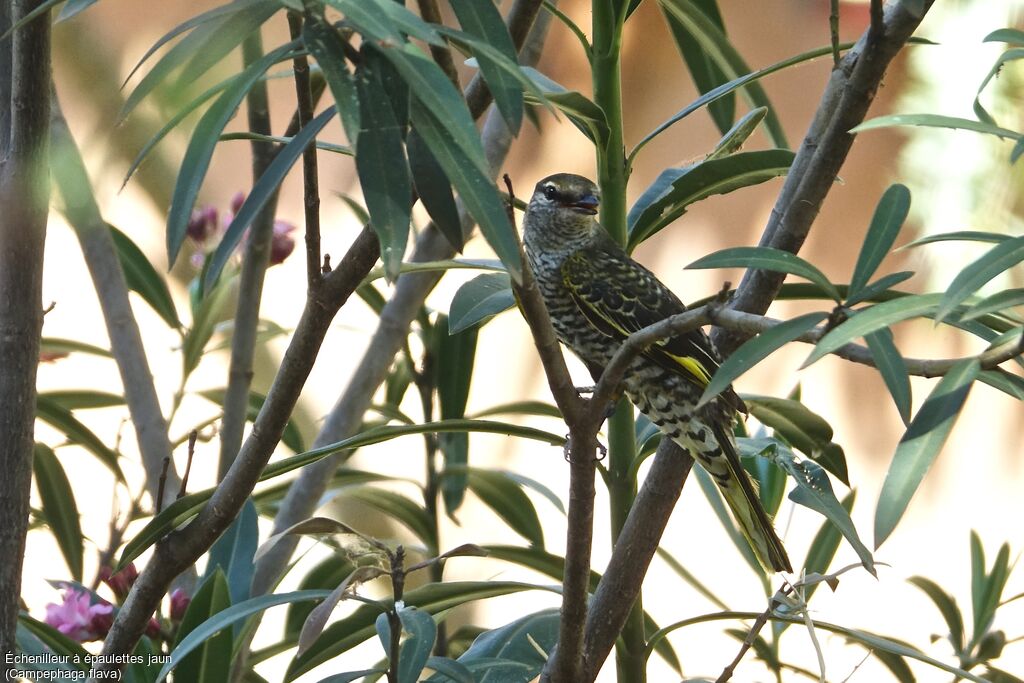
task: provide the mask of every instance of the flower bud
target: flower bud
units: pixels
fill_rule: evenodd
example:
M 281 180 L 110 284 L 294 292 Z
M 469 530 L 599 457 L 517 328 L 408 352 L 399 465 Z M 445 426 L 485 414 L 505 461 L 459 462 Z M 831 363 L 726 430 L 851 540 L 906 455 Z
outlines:
M 180 622 L 183 618 L 191 599 L 189 595 L 180 588 L 175 588 L 170 595 L 170 617 L 173 622 Z
M 289 234 L 297 229 L 293 224 L 280 220 L 274 220 L 269 260 L 269 266 L 282 264 L 295 248 L 295 239 Z

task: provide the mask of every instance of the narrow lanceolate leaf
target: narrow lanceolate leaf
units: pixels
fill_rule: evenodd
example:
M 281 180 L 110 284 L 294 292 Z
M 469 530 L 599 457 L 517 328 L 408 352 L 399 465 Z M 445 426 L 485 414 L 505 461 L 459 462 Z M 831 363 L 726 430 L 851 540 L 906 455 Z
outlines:
M 725 132 L 711 153 L 707 154 L 707 159 L 721 158 L 738 152 L 749 137 L 753 134 L 764 119 L 767 113 L 767 108 L 759 107 L 753 109 L 738 120 L 730 129 Z
M 909 425 L 911 415 L 912 399 L 908 372 L 905 361 L 895 345 L 891 330 L 882 329 L 865 336 L 865 340 L 871 352 L 877 368 L 883 379 L 893 399 L 902 420 Z
M 450 334 L 455 334 L 474 326 L 483 324 L 496 315 L 515 306 L 515 301 L 509 276 L 503 273 L 490 273 L 477 276 L 460 287 L 453 298 L 449 312 L 448 321 Z
M 985 284 L 1006 270 L 1024 261 L 1024 236 L 1020 236 L 1002 242 L 993 247 L 984 255 L 964 268 L 951 283 L 936 313 L 936 321 L 942 321 L 960 304 L 975 293 Z
M 698 402 L 698 407 L 705 405 L 716 396 L 731 385 L 734 380 L 786 343 L 790 342 L 811 329 L 827 317 L 827 313 L 818 312 L 804 315 L 782 323 L 751 338 L 726 359 L 715 373 Z
M 465 431 L 502 434 L 537 440 L 556 446 L 564 446 L 565 437 L 538 429 L 489 420 L 463 419 L 431 422 L 417 425 L 377 426 L 344 440 L 294 456 L 273 462 L 262 471 L 259 481 L 265 481 L 282 475 L 318 461 L 334 453 L 383 442 L 401 436 L 417 434 Z M 119 567 L 124 566 L 169 532 L 195 516 L 214 492 L 212 488 L 187 495 L 168 506 L 151 520 L 139 533 L 126 544 L 119 559 Z
M 593 142 L 602 145 L 608 140 L 609 129 L 605 113 L 598 105 L 578 91 L 571 91 L 531 67 L 521 67 L 522 72 L 539 88 L 546 100 L 567 116 L 576 127 Z M 527 94 L 527 99 L 533 104 L 540 104 L 539 100 Z
M 42 444 L 37 443 L 34 450 L 33 461 L 33 476 L 47 523 L 69 568 L 71 577 L 76 581 L 82 581 L 83 561 L 83 538 L 78 511 L 73 491 L 66 474 L 58 459 L 50 448 Z
M 847 293 L 845 301 L 845 306 L 852 306 L 867 301 L 876 300 L 894 286 L 912 277 L 915 273 L 912 271 L 901 271 L 884 276 L 860 289 L 857 295 L 852 296 Z
M 464 238 L 461 220 L 450 183 L 443 169 L 431 153 L 416 130 L 411 130 L 408 135 L 406 142 L 410 168 L 415 189 L 425 209 L 437 228 L 455 250 L 461 253 L 464 242 Z
M 61 390 L 57 391 L 41 392 L 37 395 L 67 410 L 91 409 L 122 406 L 126 403 L 123 396 L 101 391 L 83 390 Z
M 819 340 L 814 350 L 805 361 L 802 367 L 807 367 L 829 353 L 856 339 L 900 321 L 933 313 L 943 295 L 936 293 L 906 296 L 880 303 L 858 311 L 856 315 L 852 316 L 845 322 L 836 327 Z
M 206 632 L 196 645 L 176 663 L 176 679 L 208 683 L 229 680 L 232 655 L 232 635 L 231 630 L 218 630 Z M 232 606 L 227 581 L 223 572 L 219 569 L 202 583 L 190 602 L 176 636 L 174 649 L 180 648 L 187 637 L 205 623 Z
M 712 253 L 686 266 L 690 269 L 700 269 L 738 267 L 776 271 L 797 275 L 814 283 L 837 302 L 841 301 L 841 296 L 838 290 L 818 268 L 796 255 L 786 251 L 769 247 L 734 247 Z
M 435 382 L 442 419 L 464 418 L 472 378 L 477 342 L 478 328 L 472 328 L 454 335 L 449 335 L 447 316 L 440 315 L 433 330 L 436 337 Z M 468 482 L 465 468 L 468 463 L 469 438 L 466 432 L 439 434 L 438 442 L 444 461 L 444 469 L 446 473 L 440 484 L 447 514 L 452 515 L 462 503 Z
M 647 188 L 630 210 L 627 219 L 629 230 L 628 246 L 630 250 L 684 214 L 689 205 L 717 194 L 725 194 L 741 188 L 755 185 L 786 174 L 791 166 L 794 156 L 790 151 L 777 149 L 738 153 L 718 158 L 713 158 L 684 167 L 667 169 Z
M 676 25 L 695 39 L 700 48 L 723 74 L 722 80 L 734 79 L 748 74 L 752 71 L 715 21 L 696 3 L 685 0 L 660 0 L 660 5 L 670 26 Z M 743 94 L 753 107 L 765 106 L 770 111 L 766 122 L 768 135 L 776 147 L 787 148 L 788 144 L 780 121 L 765 92 L 758 82 L 751 82 L 743 89 Z
M 879 201 L 860 252 L 848 290 L 848 296 L 856 295 L 868 282 L 884 258 L 889 252 L 908 214 L 910 205 L 910 192 L 904 185 L 894 184 L 888 188 Z
M 335 101 L 349 143 L 354 146 L 360 130 L 360 106 L 356 82 L 346 64 L 342 39 L 335 28 L 326 22 L 323 16 L 308 12 L 303 27 L 303 42 L 316 59 Z
M 515 47 L 499 11 L 493 3 L 474 0 L 451 0 L 451 5 L 464 31 L 487 43 L 499 51 L 513 63 L 518 62 Z M 492 59 L 485 53 L 475 53 L 482 74 L 494 96 L 495 104 L 513 134 L 517 135 L 521 126 L 523 114 L 523 90 L 517 81 L 511 77 Z
M 940 233 L 926 236 L 915 240 L 900 248 L 905 249 L 943 241 L 971 241 L 997 243 L 1012 239 L 1013 235 L 983 231 L 951 231 L 953 232 Z
M 356 167 L 373 228 L 379 239 L 383 264 L 389 281 L 397 279 L 408 241 L 411 213 L 412 184 L 403 144 L 404 130 L 400 128 L 379 74 L 372 69 L 367 61 L 355 74 L 359 93 L 361 125 L 356 144 Z
M 97 2 L 97 0 L 68 0 L 57 17 L 57 22 L 65 21 L 75 16 Z
M 415 683 L 420 680 L 420 675 L 430 656 L 437 634 L 437 626 L 430 613 L 420 610 L 413 606 L 398 609 L 398 615 L 402 626 L 403 638 L 399 648 L 399 661 L 397 675 L 398 683 Z M 382 613 L 376 620 L 375 626 L 386 654 L 390 657 L 390 637 L 391 633 L 387 615 Z
M 875 517 L 875 548 L 879 547 L 889 536 L 902 517 L 910 501 L 947 438 L 958 416 L 972 384 L 980 369 L 978 360 L 971 358 L 957 363 L 937 384 L 916 415 L 898 445 L 881 491 Z
M 218 539 L 210 549 L 204 579 L 211 576 L 218 570 L 223 571 L 228 584 L 230 598 L 232 603 L 240 603 L 250 598 L 250 588 L 255 568 L 254 555 L 259 541 L 257 524 L 258 517 L 254 503 L 249 499 L 245 503 L 239 515 Z
M 54 402 L 48 400 L 43 396 L 38 396 L 36 414 L 38 418 L 49 424 L 60 432 L 71 442 L 81 446 L 97 457 L 107 468 L 111 470 L 120 482 L 125 482 L 124 475 L 119 465 L 117 453 L 110 448 L 68 410 Z
M 326 590 L 305 590 L 292 592 L 259 596 L 231 606 L 212 614 L 205 620 L 197 624 L 184 637 L 179 638 L 170 654 L 170 659 L 162 667 L 156 680 L 161 681 L 190 654 L 216 634 L 253 615 L 275 606 L 285 604 L 291 604 L 321 599 L 330 593 Z
M 295 420 L 291 419 L 285 425 L 281 441 L 286 446 L 297 453 L 304 451 L 305 447 L 302 435 Z M 246 413 L 246 421 L 254 422 L 266 399 L 264 395 L 250 391 Z M 223 405 L 226 395 L 226 388 L 220 388 L 198 391 L 199 395 L 217 405 Z
M 702 95 L 729 80 L 723 71 L 700 45 L 697 38 L 687 26 L 678 21 L 668 21 L 676 46 L 684 60 L 697 88 Z M 735 95 L 731 94 L 710 104 L 708 110 L 720 132 L 725 133 L 732 125 L 735 114 Z M 724 36 L 725 26 L 715 0 L 696 0 L 693 4 L 698 10 L 702 11 Z
M 842 537 L 837 527 L 827 519 L 816 534 L 809 549 L 803 566 L 805 574 L 815 573 L 826 574 L 833 560 Z M 852 491 L 839 503 L 848 514 L 852 511 L 856 496 L 856 491 Z M 820 584 L 811 584 L 805 588 L 807 601 Z
M 878 117 L 867 121 L 850 130 L 849 133 L 858 133 L 875 129 L 899 126 L 918 126 L 968 130 L 1011 140 L 1017 140 L 1022 137 L 1020 133 L 977 120 L 930 114 L 902 114 Z
M 975 113 L 981 121 L 990 124 L 995 124 L 995 120 L 982 104 L 980 100 L 981 94 L 994 77 L 998 75 L 1007 62 L 1024 59 L 1024 49 L 1020 48 L 1013 48 L 1005 51 L 999 56 L 979 86 L 974 101 L 973 106 Z
M 188 222 L 220 135 L 253 84 L 262 77 L 264 71 L 295 47 L 293 42 L 270 52 L 246 68 L 224 91 L 205 113 L 196 126 L 182 162 L 172 197 L 167 224 L 167 239 L 168 261 L 172 266 L 184 241 Z
M 876 574 L 873 557 L 871 553 L 861 540 L 847 510 L 840 503 L 836 497 L 827 474 L 822 467 L 810 460 L 796 460 L 792 454 L 776 448 L 773 460 L 793 478 L 797 485 L 789 494 L 789 498 L 795 502 L 818 512 L 827 518 L 844 536 L 858 555 L 864 568 L 872 574 Z
M 472 159 L 473 150 L 467 150 L 451 133 L 451 129 L 438 118 L 441 114 L 417 97 L 411 102 L 411 117 L 414 129 L 418 132 L 429 150 L 449 178 L 469 212 L 479 225 L 483 235 L 512 277 L 518 280 L 520 271 L 520 257 L 517 241 L 500 194 L 490 178 Z
M 215 251 L 208 260 L 203 277 L 203 284 L 205 291 L 211 289 L 217 281 L 225 265 L 240 243 L 252 221 L 270 200 L 288 173 L 305 150 L 313 143 L 316 136 L 336 114 L 336 107 L 332 106 L 318 115 L 305 126 L 282 148 L 278 152 L 263 174 L 255 184 L 229 225 Z
M 96 346 L 75 340 L 64 339 L 48 337 L 43 337 L 41 340 L 40 352 L 46 354 L 61 355 L 80 352 L 104 358 L 114 358 L 110 351 Z
M 114 227 L 109 226 L 128 288 L 140 295 L 169 326 L 176 329 L 182 326 L 165 280 L 157 272 L 145 255 L 126 234 Z
M 923 591 L 933 602 L 939 610 L 950 631 L 950 640 L 954 651 L 957 655 L 963 651 L 965 636 L 963 618 L 954 598 L 950 595 L 940 586 L 930 579 L 920 576 L 915 576 L 908 579 L 910 583 Z
M 969 321 L 990 313 L 1002 312 L 1013 307 L 1024 305 L 1024 288 L 1014 288 L 998 292 L 984 299 L 973 306 L 961 317 L 961 321 Z
M 527 540 L 535 547 L 544 548 L 543 529 L 533 503 L 516 482 L 500 472 L 473 468 L 468 471 L 468 486 L 481 500 L 506 522 L 511 529 Z
M 489 683 L 531 681 L 539 675 L 545 663 L 543 653 L 551 653 L 558 639 L 559 615 L 557 609 L 548 609 L 526 615 L 500 627 L 484 632 L 474 640 L 472 645 L 457 661 L 471 669 L 476 663 L 498 661 L 495 667 L 481 673 L 477 680 L 481 683 Z M 501 662 L 505 662 L 503 671 Z

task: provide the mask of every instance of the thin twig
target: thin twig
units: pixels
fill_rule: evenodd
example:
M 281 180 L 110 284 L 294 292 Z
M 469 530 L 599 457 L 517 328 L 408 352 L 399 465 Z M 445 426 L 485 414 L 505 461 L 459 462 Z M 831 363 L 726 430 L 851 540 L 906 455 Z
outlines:
M 163 466 L 158 481 L 158 491 L 155 502 L 155 511 L 158 515 L 162 510 L 168 472 L 171 461 L 171 457 L 165 457 L 163 461 Z
M 178 500 L 186 495 L 189 476 L 195 452 L 195 447 L 199 433 L 195 430 L 193 430 L 189 433 L 188 442 L 186 466 L 177 496 Z
M 429 47 L 431 55 L 435 61 L 455 87 L 461 89 L 458 74 L 450 49 L 443 45 L 437 45 L 431 44 Z M 424 21 L 436 24 L 443 24 L 441 14 L 436 0 L 416 0 L 421 17 Z
M 736 667 L 746 653 L 752 646 L 774 610 L 776 602 L 774 597 L 770 602 L 769 606 L 758 616 L 747 635 L 744 639 L 737 654 L 734 658 L 732 662 L 725 667 L 715 683 L 727 683 L 733 674 Z M 787 597 L 793 590 L 792 585 L 786 584 L 779 592 Z

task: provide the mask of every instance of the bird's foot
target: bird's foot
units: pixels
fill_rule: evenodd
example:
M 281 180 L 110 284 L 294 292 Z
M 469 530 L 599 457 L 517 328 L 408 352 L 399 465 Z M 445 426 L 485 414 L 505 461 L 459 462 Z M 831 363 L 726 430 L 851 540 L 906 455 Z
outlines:
M 572 463 L 572 434 L 566 434 L 566 440 L 563 446 L 563 456 L 566 462 Z M 599 441 L 594 441 L 599 454 L 594 460 L 599 462 L 605 459 L 608 452 L 606 446 Z

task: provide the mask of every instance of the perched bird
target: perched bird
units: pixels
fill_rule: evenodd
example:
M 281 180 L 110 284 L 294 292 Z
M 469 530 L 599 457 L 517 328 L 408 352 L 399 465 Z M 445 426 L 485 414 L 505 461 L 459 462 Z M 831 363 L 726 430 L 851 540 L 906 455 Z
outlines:
M 573 174 L 555 174 L 538 182 L 524 217 L 524 242 L 526 254 L 558 336 L 587 366 L 596 379 L 623 342 L 632 333 L 687 309 L 677 296 L 615 243 L 595 219 L 600 199 L 599 188 L 589 179 Z M 738 411 L 746 412 L 742 401 L 731 388 L 698 410 L 698 400 L 720 361 L 707 335 L 700 328 L 655 344 L 634 359 L 624 378 L 624 391 L 637 408 L 670 438 L 687 450 L 713 478 L 763 566 L 774 571 L 793 571 L 788 556 L 759 498 L 755 484 L 742 467 L 730 429 Z

